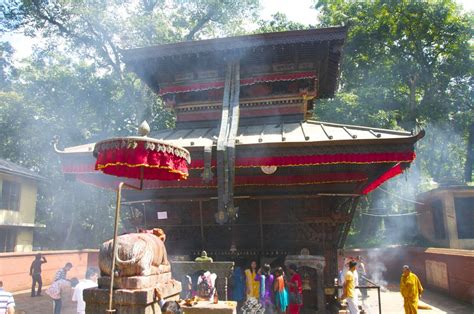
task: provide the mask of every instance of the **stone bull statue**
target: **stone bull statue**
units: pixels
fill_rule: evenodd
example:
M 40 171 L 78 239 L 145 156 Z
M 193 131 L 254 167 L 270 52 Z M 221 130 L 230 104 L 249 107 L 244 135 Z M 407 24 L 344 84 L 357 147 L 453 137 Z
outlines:
M 117 251 L 115 271 L 115 276 L 121 277 L 142 276 L 157 275 L 171 271 L 171 267 L 167 257 L 167 252 L 164 243 L 166 236 L 162 229 L 157 228 L 150 230 L 144 230 L 139 233 L 124 234 L 117 238 Z M 102 276 L 111 276 L 111 267 L 113 252 L 113 239 L 103 243 L 100 248 L 99 257 L 99 265 Z

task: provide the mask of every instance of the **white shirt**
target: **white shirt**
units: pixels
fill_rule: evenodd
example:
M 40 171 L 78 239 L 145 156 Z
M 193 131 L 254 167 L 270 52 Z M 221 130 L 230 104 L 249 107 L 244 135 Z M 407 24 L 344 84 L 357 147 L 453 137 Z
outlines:
M 84 289 L 97 287 L 97 283 L 93 281 L 88 279 L 84 279 L 79 282 L 76 286 L 72 297 L 72 301 L 76 301 L 77 303 L 77 313 L 82 314 L 86 313 L 85 312 L 86 304 L 83 298 L 83 291 Z

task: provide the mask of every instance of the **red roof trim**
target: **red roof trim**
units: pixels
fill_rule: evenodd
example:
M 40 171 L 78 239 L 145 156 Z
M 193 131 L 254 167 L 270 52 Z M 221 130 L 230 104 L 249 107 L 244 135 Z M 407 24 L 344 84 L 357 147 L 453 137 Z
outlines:
M 243 168 L 267 166 L 287 167 L 294 166 L 312 166 L 332 164 L 359 164 L 382 163 L 391 163 L 410 162 L 414 160 L 416 156 L 413 151 L 406 152 L 367 153 L 340 154 L 289 156 L 254 157 L 236 159 L 236 168 Z M 63 173 L 95 173 L 94 164 L 76 164 L 69 161 L 63 160 Z M 202 169 L 205 161 L 193 159 L 187 169 Z M 211 166 L 216 167 L 216 161 L 213 160 Z
M 368 179 L 366 174 L 358 172 L 350 173 L 325 173 L 309 175 L 299 175 L 285 176 L 271 175 L 249 176 L 237 176 L 235 179 L 235 187 L 252 186 L 280 186 L 301 185 L 324 184 L 339 183 L 362 182 Z M 144 189 L 184 188 L 217 188 L 217 179 L 212 180 L 210 183 L 204 183 L 200 177 L 193 177 L 186 180 L 178 181 L 170 181 L 148 180 L 144 180 Z M 122 181 L 132 184 L 137 183 L 135 179 L 122 178 L 123 180 L 112 177 L 105 177 L 99 174 L 83 174 L 76 177 L 81 182 L 104 188 L 115 188 Z
M 267 82 L 284 81 L 288 81 L 304 79 L 309 79 L 316 78 L 316 74 L 313 72 L 301 72 L 299 73 L 279 73 L 241 79 L 239 84 L 242 86 L 252 85 L 258 83 Z M 168 94 L 182 93 L 224 88 L 224 81 L 219 81 L 215 82 L 211 82 L 195 83 L 187 85 L 176 85 L 160 88 L 159 96 L 162 96 Z
M 377 188 L 385 182 L 390 179 L 404 172 L 400 164 L 397 164 L 397 165 L 390 169 L 365 187 L 361 193 L 365 195 L 369 193 Z

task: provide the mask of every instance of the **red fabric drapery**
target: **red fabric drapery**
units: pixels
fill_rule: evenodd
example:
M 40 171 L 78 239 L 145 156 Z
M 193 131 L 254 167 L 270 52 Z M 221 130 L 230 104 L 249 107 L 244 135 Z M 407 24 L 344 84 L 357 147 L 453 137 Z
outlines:
M 94 152 L 97 158 L 95 166 L 95 170 L 100 170 L 106 174 L 128 178 L 140 178 L 143 174 L 143 179 L 150 180 L 180 180 L 188 178 L 188 171 L 187 164 L 189 160 L 189 153 L 183 149 L 145 138 L 120 138 L 97 143 Z
M 271 74 L 241 79 L 240 84 L 241 86 L 252 85 L 258 83 L 266 82 L 285 81 L 289 81 L 303 79 L 309 79 L 316 78 L 316 74 L 313 72 L 301 72 L 297 73 L 283 73 Z M 187 85 L 176 85 L 164 87 L 160 88 L 159 96 L 169 94 L 199 91 L 214 89 L 219 89 L 224 88 L 224 81 L 218 81 L 216 82 L 209 82 L 195 83 Z
M 302 156 L 295 155 L 291 156 L 250 157 L 246 158 L 238 158 L 236 161 L 236 168 L 268 166 L 305 166 L 314 165 L 337 164 L 357 164 L 410 162 L 414 160 L 417 155 L 412 151 L 406 152 L 365 153 L 337 154 L 312 155 Z M 83 163 L 76 163 L 72 160 L 63 160 L 63 173 L 79 173 L 94 172 L 94 166 L 92 159 L 91 164 Z M 202 169 L 204 166 L 204 160 L 192 160 L 191 164 L 187 167 L 190 169 Z M 216 166 L 215 159 L 211 164 L 212 168 Z
M 267 166 L 275 166 L 279 167 L 320 165 L 335 164 L 358 164 L 381 163 L 411 162 L 415 159 L 416 155 L 412 150 L 407 152 L 396 152 L 374 153 L 358 153 L 336 154 L 308 155 L 278 156 L 237 158 L 235 164 L 236 168 L 256 167 Z M 202 169 L 204 166 L 204 160 L 193 160 L 188 168 L 193 169 Z M 214 160 L 211 166 L 215 167 L 216 164 Z
M 397 164 L 397 165 L 391 168 L 365 187 L 361 193 L 365 195 L 369 193 L 377 188 L 382 184 L 388 180 L 404 172 L 400 164 Z
M 281 186 L 300 185 L 323 184 L 341 183 L 362 182 L 368 179 L 365 173 L 325 173 L 310 175 L 278 176 L 271 176 L 267 175 L 243 177 L 238 175 L 235 179 L 235 186 L 239 187 L 248 186 Z M 204 183 L 200 177 L 193 177 L 183 181 L 158 181 L 144 180 L 144 189 L 186 188 L 217 188 L 217 179 L 212 180 L 210 183 Z M 104 188 L 112 188 L 118 185 L 121 180 L 114 179 L 113 177 L 108 178 L 95 174 L 83 174 L 77 176 L 77 179 L 85 183 L 90 184 Z M 136 185 L 140 182 L 135 179 L 128 179 L 124 181 L 130 184 Z

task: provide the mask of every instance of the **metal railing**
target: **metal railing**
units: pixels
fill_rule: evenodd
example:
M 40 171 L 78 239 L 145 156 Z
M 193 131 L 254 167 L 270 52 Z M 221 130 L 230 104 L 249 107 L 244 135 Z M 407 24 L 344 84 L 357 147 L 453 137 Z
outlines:
M 368 285 L 360 285 L 355 287 L 356 290 L 360 291 L 361 301 L 362 301 L 359 305 L 365 313 L 370 314 L 377 312 L 380 314 L 382 313 L 381 296 L 381 287 L 371 280 L 364 276 L 360 276 L 362 282 L 368 283 Z M 334 286 L 335 295 L 332 295 L 333 299 L 328 302 L 327 303 L 328 310 L 331 311 L 331 307 L 335 310 L 336 307 L 340 308 L 340 299 L 342 292 L 343 286 Z M 375 301 L 369 302 L 369 292 L 376 290 L 377 297 L 376 304 Z

